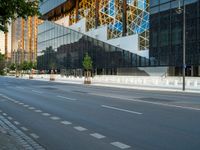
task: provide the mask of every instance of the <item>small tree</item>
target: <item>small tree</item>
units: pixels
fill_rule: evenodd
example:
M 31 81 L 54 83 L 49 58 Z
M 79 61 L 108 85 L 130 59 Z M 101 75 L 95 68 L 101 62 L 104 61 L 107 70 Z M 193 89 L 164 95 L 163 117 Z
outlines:
M 16 65 L 13 63 L 12 63 L 9 68 L 10 70 L 14 71 L 16 69 Z
M 84 83 L 89 84 L 91 83 L 90 76 L 91 78 L 91 71 L 93 67 L 93 63 L 91 58 L 88 54 L 87 52 L 86 54 L 83 61 L 83 66 L 86 72 L 85 73 L 85 79 Z

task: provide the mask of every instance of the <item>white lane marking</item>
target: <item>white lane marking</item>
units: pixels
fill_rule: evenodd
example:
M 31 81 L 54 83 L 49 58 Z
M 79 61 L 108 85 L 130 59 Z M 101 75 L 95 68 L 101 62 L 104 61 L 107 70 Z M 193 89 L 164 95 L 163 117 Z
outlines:
M 40 110 L 35 110 L 35 112 L 39 113 L 43 111 Z
M 7 116 L 7 114 L 5 113 L 2 114 L 5 116 Z
M 58 95 L 56 96 L 59 98 L 66 99 L 67 100 L 76 101 L 77 99 L 70 98 Z
M 19 105 L 24 105 L 24 103 L 19 103 Z
M 15 121 L 13 122 L 17 125 L 21 124 L 19 122 Z
M 9 100 L 15 102 L 13 101 L 17 101 L 4 95 L 1 96 Z
M 79 126 L 77 126 L 73 128 L 79 131 L 86 131 L 87 129 L 83 127 Z
M 8 117 L 9 120 L 13 120 L 13 118 L 12 117 Z
M 157 105 L 171 107 L 184 109 L 191 110 L 200 111 L 200 108 L 198 108 L 183 106 L 177 105 L 167 104 L 159 102 L 153 102 L 141 100 L 126 98 L 124 98 L 112 96 L 107 96 L 99 94 L 91 93 L 89 94 L 92 95 L 105 97 L 118 99 L 130 101 L 141 103 L 145 103 Z
M 102 135 L 98 133 L 94 133 L 90 134 L 90 135 L 98 139 L 102 139 L 106 137 L 107 136 Z
M 50 116 L 50 114 L 48 113 L 42 113 L 43 116 Z
M 51 120 L 59 120 L 61 118 L 54 116 L 49 118 L 53 119 Z
M 124 144 L 120 142 L 112 142 L 111 145 L 115 146 L 121 149 L 127 149 L 131 147 L 131 146 Z
M 29 105 L 24 105 L 24 107 L 29 107 Z
M 40 94 L 44 93 L 39 91 L 34 90 L 32 90 L 32 92 Z
M 139 112 L 138 112 L 125 109 L 123 109 L 115 107 L 105 105 L 101 105 L 102 107 L 115 110 L 121 111 L 134 114 L 140 115 L 144 114 Z
M 34 138 L 37 139 L 40 137 L 34 133 L 29 134 Z
M 25 127 L 22 127 L 20 128 L 24 131 L 28 131 L 29 130 Z
M 61 123 L 65 125 L 68 125 L 73 124 L 71 122 L 67 121 L 61 121 Z
M 21 89 L 25 89 L 25 88 L 17 86 L 16 88 Z
M 36 109 L 34 107 L 29 107 L 28 109 L 32 110 Z

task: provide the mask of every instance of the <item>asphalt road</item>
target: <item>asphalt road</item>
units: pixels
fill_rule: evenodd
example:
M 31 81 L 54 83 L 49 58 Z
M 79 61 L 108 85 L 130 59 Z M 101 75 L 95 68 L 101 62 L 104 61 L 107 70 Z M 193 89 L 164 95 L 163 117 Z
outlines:
M 0 77 L 0 110 L 6 113 L 7 118 L 11 120 L 18 128 L 45 148 L 51 150 L 118 150 L 122 149 L 143 150 L 200 150 L 200 94 L 169 92 L 133 90 L 126 89 L 102 87 L 73 84 L 63 84 L 59 83 L 9 78 Z

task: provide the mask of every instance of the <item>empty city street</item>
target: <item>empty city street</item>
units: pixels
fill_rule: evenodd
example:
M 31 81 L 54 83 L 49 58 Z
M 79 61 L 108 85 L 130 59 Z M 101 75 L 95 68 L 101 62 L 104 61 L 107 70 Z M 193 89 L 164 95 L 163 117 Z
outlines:
M 20 131 L 29 137 L 44 149 L 53 150 L 118 150 L 122 149 L 133 150 L 200 150 L 200 94 L 177 92 L 150 91 L 103 87 L 90 85 L 74 84 L 67 84 L 45 81 L 28 80 L 16 78 L 0 77 L 0 115 L 6 119 Z

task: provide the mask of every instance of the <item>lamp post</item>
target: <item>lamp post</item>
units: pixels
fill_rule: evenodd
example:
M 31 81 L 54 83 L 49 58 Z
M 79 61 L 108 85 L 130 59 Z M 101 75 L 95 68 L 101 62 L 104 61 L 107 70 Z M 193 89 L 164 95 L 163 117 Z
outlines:
M 184 4 L 185 0 L 183 0 L 183 9 L 182 9 L 180 4 L 180 0 L 179 1 L 179 6 L 177 10 L 175 11 L 179 14 L 182 14 L 183 12 L 183 55 L 182 70 L 182 80 L 183 78 L 182 90 L 185 91 L 185 77 L 186 61 L 186 11 L 185 2 Z

